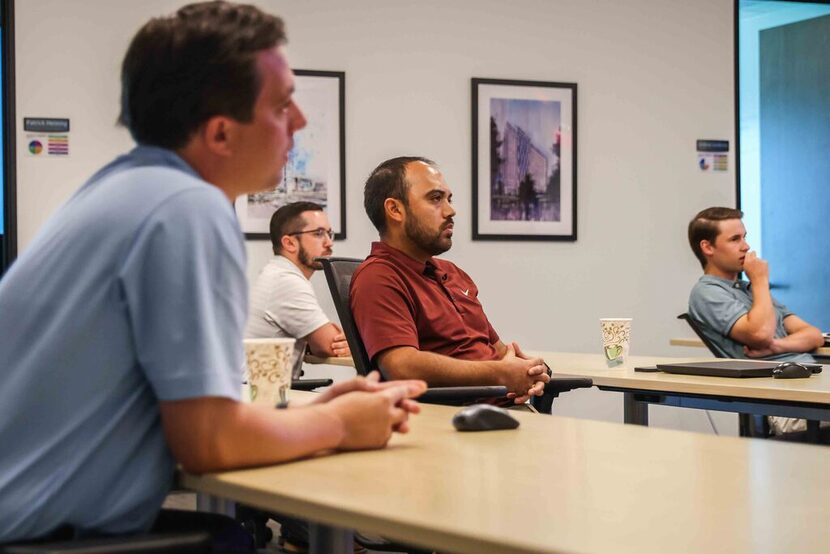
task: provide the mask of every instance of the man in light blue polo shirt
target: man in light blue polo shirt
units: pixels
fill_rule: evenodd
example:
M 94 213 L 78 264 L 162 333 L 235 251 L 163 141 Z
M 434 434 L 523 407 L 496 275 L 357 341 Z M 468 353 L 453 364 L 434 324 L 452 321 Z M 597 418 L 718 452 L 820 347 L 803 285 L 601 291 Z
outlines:
M 407 398 L 423 391 L 423 383 L 383 386 L 368 378 L 337 385 L 306 407 L 279 411 L 240 403 L 242 340 L 247 301 L 244 242 L 231 204 L 238 195 L 264 190 L 277 184 L 295 131 L 306 125 L 302 112 L 292 100 L 293 77 L 281 45 L 286 41 L 281 20 L 252 7 L 216 2 L 184 6 L 174 15 L 149 21 L 133 39 L 122 66 L 121 120 L 140 146 L 101 169 L 55 213 L 0 283 L 0 542 L 135 533 L 150 529 L 171 483 L 176 461 L 194 473 L 280 462 L 325 450 L 383 447 L 393 431 L 407 431 L 407 416 L 418 407 Z
M 704 269 L 704 274 L 692 289 L 689 300 L 689 314 L 697 322 L 705 336 L 731 358 L 759 358 L 773 360 L 814 362 L 809 352 L 824 344 L 820 329 L 805 322 L 772 297 L 769 285 L 769 273 L 767 263 L 750 250 L 742 220 L 743 212 L 731 208 L 713 207 L 699 212 L 689 224 L 688 231 L 690 246 Z M 782 433 L 795 429 L 792 418 L 771 418 L 775 430 Z M 745 273 L 750 282 L 737 280 L 741 271 Z

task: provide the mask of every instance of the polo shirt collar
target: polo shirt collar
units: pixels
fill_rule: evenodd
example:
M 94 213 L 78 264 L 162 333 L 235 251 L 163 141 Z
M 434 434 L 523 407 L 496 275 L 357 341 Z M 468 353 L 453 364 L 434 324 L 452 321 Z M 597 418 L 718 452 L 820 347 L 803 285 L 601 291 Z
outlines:
M 699 281 L 717 284 L 725 288 L 738 288 L 748 290 L 750 283 L 739 279 L 735 280 L 732 280 L 712 275 L 704 274 Z
M 203 181 L 203 179 L 187 162 L 172 150 L 150 145 L 138 145 L 127 155 L 133 160 L 136 165 L 147 165 L 160 166 L 178 169 L 187 173 Z
M 292 261 L 287 258 L 279 254 L 274 256 L 274 262 L 281 268 L 290 271 L 299 275 L 306 278 L 302 271 Z
M 430 257 L 424 264 L 412 258 L 403 252 L 381 241 L 372 242 L 371 255 L 376 257 L 390 259 L 396 263 L 405 267 L 421 275 L 434 276 L 437 265 L 434 258 Z

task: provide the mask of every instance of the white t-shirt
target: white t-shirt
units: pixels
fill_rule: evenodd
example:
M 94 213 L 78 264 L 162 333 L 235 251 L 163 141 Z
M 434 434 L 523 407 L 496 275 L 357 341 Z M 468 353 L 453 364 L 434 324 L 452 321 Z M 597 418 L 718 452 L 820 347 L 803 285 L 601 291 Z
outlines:
M 245 338 L 263 338 L 280 337 L 295 338 L 293 365 L 293 374 L 296 379 L 299 374 L 307 341 L 301 340 L 330 321 L 319 305 L 311 283 L 294 263 L 282 256 L 277 255 L 267 263 L 258 276 L 251 289 L 250 296 L 249 315 L 245 331 Z

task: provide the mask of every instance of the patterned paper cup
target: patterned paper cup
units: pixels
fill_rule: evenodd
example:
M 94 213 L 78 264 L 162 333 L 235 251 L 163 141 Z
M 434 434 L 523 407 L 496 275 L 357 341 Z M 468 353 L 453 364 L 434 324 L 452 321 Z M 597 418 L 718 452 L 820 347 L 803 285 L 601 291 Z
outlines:
M 609 368 L 624 364 L 628 356 L 630 344 L 631 318 L 601 318 L 600 320 L 602 335 L 602 341 L 603 353 Z
M 251 402 L 266 405 L 273 407 L 282 402 L 287 401 L 291 384 L 292 372 L 292 356 L 295 339 L 290 338 L 263 338 L 259 339 L 244 339 L 246 358 L 246 375 L 249 386 Z

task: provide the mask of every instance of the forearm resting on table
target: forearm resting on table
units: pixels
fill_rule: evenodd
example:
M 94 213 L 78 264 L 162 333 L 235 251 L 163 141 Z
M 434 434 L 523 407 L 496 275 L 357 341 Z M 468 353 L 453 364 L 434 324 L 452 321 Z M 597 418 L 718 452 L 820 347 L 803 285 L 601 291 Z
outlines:
M 336 448 L 344 437 L 343 423 L 327 405 L 317 405 L 285 410 L 278 410 L 217 397 L 206 397 L 177 401 L 160 402 L 163 425 L 166 437 L 175 458 L 190 472 L 201 473 L 276 463 L 303 457 L 319 451 Z
M 782 352 L 809 352 L 824 345 L 824 337 L 819 329 L 810 325 L 806 326 L 792 333 L 787 336 L 776 340 Z
M 378 356 L 378 364 L 386 376 L 393 380 L 408 379 L 421 379 L 427 382 L 429 386 L 471 386 L 502 385 L 503 381 L 497 361 L 471 361 L 452 358 L 448 356 L 420 350 L 412 347 L 395 347 L 382 352 Z

